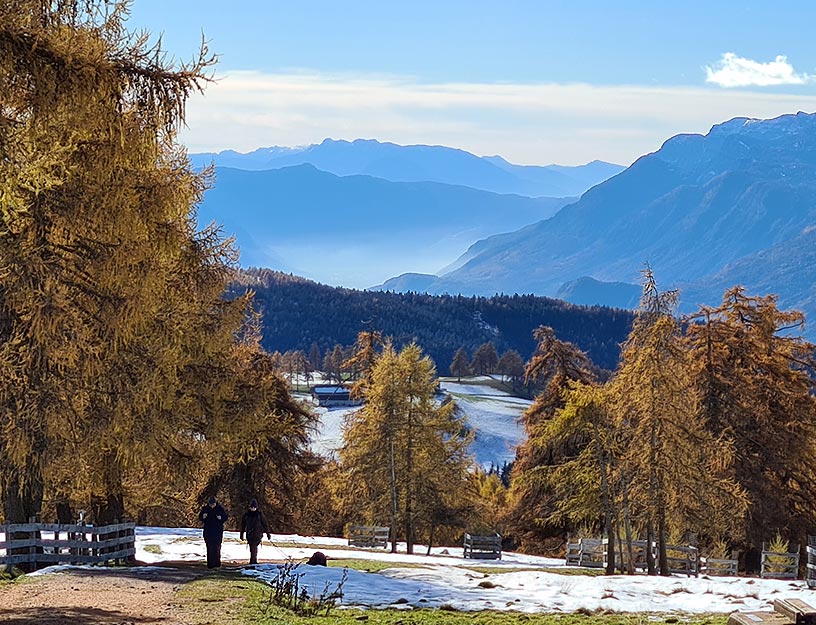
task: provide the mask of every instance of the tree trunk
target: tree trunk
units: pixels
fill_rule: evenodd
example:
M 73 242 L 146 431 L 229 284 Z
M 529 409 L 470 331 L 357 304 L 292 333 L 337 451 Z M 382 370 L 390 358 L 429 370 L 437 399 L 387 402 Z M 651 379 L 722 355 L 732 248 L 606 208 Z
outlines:
M 632 541 L 632 531 L 628 495 L 627 477 L 624 472 L 622 483 L 622 496 L 623 498 L 622 507 L 624 515 L 624 526 L 627 548 L 626 558 L 627 574 L 634 575 L 634 559 Z
M 21 489 L 17 478 L 11 478 L 6 482 L 3 494 L 4 521 L 11 524 L 20 523 L 26 523 L 38 518 L 42 504 L 43 488 L 42 482 L 38 481 L 33 484 L 28 484 Z M 10 532 L 7 538 L 10 540 L 31 538 L 33 534 L 29 532 Z M 29 547 L 8 549 L 8 555 L 15 555 L 30 553 Z M 37 567 L 33 564 L 19 563 L 19 568 L 25 572 L 31 572 Z M 6 568 L 10 572 L 14 565 L 9 563 Z
M 4 518 L 7 523 L 27 523 L 32 516 L 39 516 L 41 512 L 43 493 L 43 483 L 37 479 L 34 483 L 29 482 L 21 489 L 18 478 L 12 477 L 7 479 L 3 494 L 3 504 Z
M 647 574 L 651 576 L 656 574 L 656 571 L 654 555 L 652 548 L 654 537 L 653 523 L 650 517 L 647 523 L 646 538 L 646 550 Z
M 414 480 L 413 469 L 413 417 L 412 412 L 409 408 L 408 412 L 407 429 L 406 452 L 406 479 L 405 486 L 406 490 L 405 509 L 405 525 L 407 549 L 408 554 L 413 554 L 414 536 L 413 501 L 414 493 L 413 484 Z
M 597 419 L 593 419 L 593 425 L 595 438 L 596 458 L 599 465 L 601 477 L 601 502 L 604 513 L 604 527 L 607 534 L 607 555 L 606 574 L 611 575 L 615 573 L 615 535 L 613 523 L 613 513 L 608 478 L 608 464 L 606 454 L 600 449 L 599 442 L 600 438 L 599 427 Z
M 658 554 L 660 574 L 662 576 L 668 576 L 670 575 L 667 557 L 666 538 L 665 509 L 665 505 L 659 510 L 658 525 Z
M 391 532 L 392 536 L 391 545 L 391 552 L 396 554 L 397 548 L 397 494 L 396 485 L 395 462 L 395 458 L 393 434 L 390 441 L 390 479 L 391 501 Z

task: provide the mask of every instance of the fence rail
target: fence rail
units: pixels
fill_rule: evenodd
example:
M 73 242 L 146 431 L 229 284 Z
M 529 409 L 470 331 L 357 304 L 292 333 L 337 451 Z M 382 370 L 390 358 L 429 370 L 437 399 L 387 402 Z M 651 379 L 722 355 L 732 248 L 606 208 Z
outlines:
M 608 543 L 607 538 L 580 538 L 577 543 L 567 543 L 565 563 L 584 567 L 597 568 L 605 568 L 608 563 L 607 559 L 608 553 L 607 549 Z M 699 552 L 696 547 L 683 545 L 666 545 L 669 572 L 697 576 L 699 572 Z M 648 546 L 646 540 L 632 540 L 631 544 L 633 569 L 642 571 L 646 570 Z M 627 563 L 629 556 L 628 545 L 624 543 L 624 554 L 620 553 L 616 544 L 615 557 L 615 568 L 620 569 L 622 560 Z M 657 545 L 653 542 L 651 546 L 652 555 L 657 562 Z
M 375 548 L 382 547 L 386 549 L 388 548 L 390 528 L 386 526 L 372 526 L 350 525 L 348 532 L 348 545 L 368 548 Z
M 701 567 L 701 571 L 708 576 L 738 576 L 738 559 L 726 559 L 720 558 L 700 557 Z
M 27 565 L 33 568 L 43 565 L 66 563 L 71 564 L 90 564 L 121 560 L 132 560 L 135 555 L 135 524 L 131 522 L 104 526 L 96 526 L 81 524 L 63 524 L 29 523 L 0 525 L 0 564 L 9 567 L 13 565 Z
M 763 543 L 760 578 L 785 579 L 797 579 L 798 573 L 800 554 L 798 550 L 796 552 L 784 553 L 770 551 L 767 543 Z

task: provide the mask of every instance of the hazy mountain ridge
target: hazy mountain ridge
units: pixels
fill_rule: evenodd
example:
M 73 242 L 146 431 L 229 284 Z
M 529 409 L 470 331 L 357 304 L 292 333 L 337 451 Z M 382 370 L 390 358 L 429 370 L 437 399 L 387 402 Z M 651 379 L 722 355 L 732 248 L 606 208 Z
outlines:
M 714 126 L 707 135 L 680 135 L 667 140 L 659 151 L 639 158 L 630 168 L 594 188 L 550 218 L 508 234 L 496 235 L 471 246 L 466 263 L 431 284 L 428 291 L 487 295 L 495 292 L 555 295 L 562 284 L 586 276 L 609 282 L 636 283 L 642 266 L 648 260 L 662 286 L 685 285 L 684 305 L 687 310 L 703 303 L 717 303 L 726 282 L 745 284 L 751 290 L 777 289 L 783 301 L 804 302 L 811 283 L 797 277 L 771 283 L 762 276 L 782 272 L 778 259 L 791 253 L 785 246 L 816 223 L 816 115 L 800 113 L 767 120 L 736 119 Z
M 525 166 L 513 164 L 498 156 L 480 157 L 463 150 L 442 146 L 412 145 L 403 146 L 388 142 L 360 139 L 351 142 L 326 139 L 322 143 L 298 148 L 263 148 L 244 154 L 229 150 L 223 152 L 190 154 L 190 159 L 195 167 L 203 167 L 213 163 L 218 167 L 230 167 L 256 171 L 310 164 L 319 169 L 339 176 L 368 175 L 394 182 L 434 182 L 464 186 L 494 193 L 524 195 L 530 197 L 568 197 L 579 196 L 591 187 L 623 170 L 623 166 L 597 161 L 576 167 L 554 165 L 546 166 Z
M 199 223 L 222 223 L 226 234 L 236 236 L 243 266 L 271 267 L 312 277 L 321 276 L 321 281 L 363 288 L 409 269 L 432 271 L 451 262 L 474 241 L 494 233 L 513 229 L 551 215 L 572 200 L 567 198 L 532 198 L 514 195 L 500 195 L 465 187 L 429 182 L 394 182 L 362 175 L 340 177 L 308 164 L 274 170 L 252 171 L 216 167 L 214 187 L 207 192 L 199 209 Z

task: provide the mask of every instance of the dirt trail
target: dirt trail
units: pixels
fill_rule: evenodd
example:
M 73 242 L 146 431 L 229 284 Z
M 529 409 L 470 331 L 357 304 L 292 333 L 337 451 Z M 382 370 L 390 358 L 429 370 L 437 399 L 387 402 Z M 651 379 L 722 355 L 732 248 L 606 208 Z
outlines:
M 22 583 L 0 585 L 0 625 L 187 625 L 182 609 L 174 595 L 183 585 L 207 575 L 207 569 L 200 563 L 175 563 L 159 567 L 72 569 L 63 572 L 25 579 Z

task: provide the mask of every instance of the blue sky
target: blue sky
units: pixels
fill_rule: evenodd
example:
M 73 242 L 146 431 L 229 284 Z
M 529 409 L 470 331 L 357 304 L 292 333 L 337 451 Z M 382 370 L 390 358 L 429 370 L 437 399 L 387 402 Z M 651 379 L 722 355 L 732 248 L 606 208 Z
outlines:
M 684 1 L 550 1 L 414 0 L 410 2 L 342 0 L 290 1 L 135 0 L 129 25 L 163 35 L 166 48 L 179 59 L 190 59 L 204 34 L 221 59 L 215 71 L 220 80 L 188 105 L 188 126 L 182 137 L 192 151 L 235 149 L 245 151 L 264 146 L 309 144 L 327 137 L 350 139 L 361 137 L 407 143 L 445 144 L 483 154 L 500 154 L 516 162 L 577 164 L 597 158 L 628 164 L 677 132 L 706 132 L 711 125 L 735 116 L 769 117 L 789 112 L 816 110 L 816 40 L 810 32 L 816 12 L 810 2 Z

